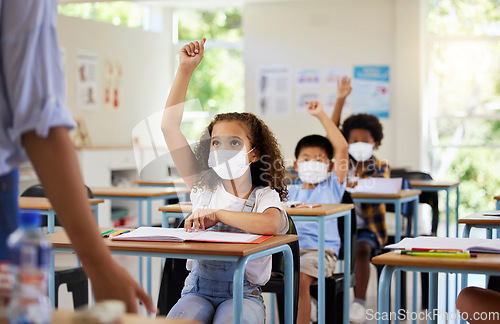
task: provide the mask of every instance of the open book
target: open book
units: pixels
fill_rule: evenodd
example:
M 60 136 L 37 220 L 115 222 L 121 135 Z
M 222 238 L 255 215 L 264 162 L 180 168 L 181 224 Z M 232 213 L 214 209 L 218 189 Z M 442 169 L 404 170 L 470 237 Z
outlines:
M 402 178 L 381 178 L 374 177 L 370 178 L 364 179 L 359 179 L 356 187 L 349 190 L 350 192 L 355 193 L 365 193 L 388 194 L 396 194 L 401 190 L 402 186 Z
M 235 243 L 260 243 L 272 236 L 265 235 L 242 233 L 200 230 L 197 232 L 186 232 L 184 228 L 171 228 L 149 227 L 139 227 L 139 228 L 130 232 L 111 238 L 113 240 L 146 241 L 166 241 L 173 242 L 196 241 L 212 242 Z
M 481 253 L 500 253 L 500 239 L 488 239 L 464 238 L 429 237 L 422 236 L 414 238 L 405 238 L 398 243 L 389 245 L 384 248 L 391 249 L 410 249 L 414 248 L 427 249 L 441 249 L 445 250 L 449 249 L 454 250 L 460 250 Z

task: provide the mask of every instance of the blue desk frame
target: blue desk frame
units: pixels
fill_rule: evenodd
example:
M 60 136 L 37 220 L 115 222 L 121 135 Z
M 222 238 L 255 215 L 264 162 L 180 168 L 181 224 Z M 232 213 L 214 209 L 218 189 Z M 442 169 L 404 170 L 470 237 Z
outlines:
M 111 254 L 133 256 L 188 259 L 231 261 L 237 262 L 236 268 L 233 277 L 233 287 L 233 293 L 234 299 L 233 308 L 234 316 L 233 323 L 243 323 L 243 282 L 246 265 L 249 261 L 276 253 L 283 252 L 284 257 L 285 269 L 284 278 L 285 276 L 285 324 L 293 324 L 293 255 L 288 243 L 251 254 L 243 257 L 233 256 L 207 255 L 172 253 L 144 252 L 130 251 L 120 251 L 112 250 Z M 52 300 L 54 299 L 54 252 L 72 252 L 72 248 L 54 248 L 53 250 L 49 281 L 49 295 Z
M 496 271 L 476 270 L 463 270 L 455 268 L 435 268 L 423 267 L 405 266 L 385 265 L 380 276 L 378 292 L 378 314 L 389 314 L 390 306 L 388 297 L 390 293 L 392 274 L 396 271 L 405 270 L 403 271 L 424 272 L 429 272 L 429 310 L 433 309 L 437 309 L 437 304 L 438 272 L 462 274 L 462 278 L 465 274 L 473 273 L 491 275 L 500 275 L 500 270 Z M 378 324 L 389 324 L 389 320 L 379 319 Z M 433 317 L 428 323 L 433 324 L 437 322 Z
M 98 195 L 94 194 L 94 198 L 106 199 L 113 200 L 120 200 L 137 201 L 137 227 L 143 226 L 142 215 L 142 202 L 147 202 L 147 209 L 146 226 L 151 227 L 152 225 L 152 201 L 157 200 L 164 200 L 178 197 L 177 196 L 177 192 L 167 194 L 150 197 L 143 197 L 120 195 L 122 196 L 108 195 Z M 147 260 L 147 291 L 150 296 L 152 291 L 151 274 L 151 269 L 152 265 L 150 257 Z M 143 272 L 142 269 L 142 258 L 139 258 L 139 282 L 141 286 L 143 286 L 142 279 Z
M 348 210 L 324 216 L 308 216 L 290 215 L 290 217 L 295 221 L 313 221 L 317 222 L 319 231 L 318 236 L 318 324 L 325 324 L 325 275 L 324 271 L 325 267 L 324 263 L 325 257 L 325 221 L 342 217 L 344 217 L 344 234 L 346 235 L 344 239 L 344 293 L 343 298 L 344 302 L 343 307 L 343 324 L 349 324 L 350 293 L 350 279 L 351 263 L 350 265 L 351 255 L 351 209 Z
M 403 203 L 414 201 L 413 222 L 414 237 L 418 236 L 418 216 L 419 194 L 417 194 L 402 198 L 353 198 L 354 203 L 393 204 L 395 209 L 395 243 L 401 241 L 401 211 Z M 398 311 L 401 307 L 401 275 L 400 271 L 396 271 L 396 280 L 395 285 L 396 297 L 395 295 L 396 308 Z M 417 286 L 417 273 L 413 272 L 413 291 L 416 292 Z M 416 298 L 413 298 L 413 309 L 416 310 L 417 306 Z M 399 324 L 399 318 L 395 320 Z M 380 285 L 379 290 L 380 292 Z
M 52 209 L 47 210 L 35 209 L 30 209 L 20 208 L 20 210 L 24 211 L 35 212 L 45 216 L 47 216 L 47 226 L 48 232 L 49 234 L 54 233 L 55 223 L 55 211 Z M 98 222 L 98 204 L 97 204 L 89 206 L 92 208 L 92 209 L 97 222 Z

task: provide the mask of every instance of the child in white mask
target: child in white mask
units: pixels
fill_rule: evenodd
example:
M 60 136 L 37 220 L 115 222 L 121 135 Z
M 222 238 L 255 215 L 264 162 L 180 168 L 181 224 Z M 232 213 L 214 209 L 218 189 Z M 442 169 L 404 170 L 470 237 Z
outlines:
M 308 112 L 319 119 L 327 133 L 327 137 L 316 135 L 307 136 L 301 139 L 296 146 L 294 167 L 298 174 L 302 183 L 288 187 L 290 201 L 299 201 L 303 203 L 310 203 L 333 204 L 341 202 L 345 189 L 345 181 L 348 169 L 349 160 L 348 155 L 348 145 L 342 134 L 325 112 L 320 102 L 314 101 L 308 103 Z M 309 323 L 311 314 L 311 305 L 310 286 L 316 282 L 318 274 L 318 224 L 314 222 L 295 222 L 296 227 L 299 238 L 299 242 L 301 253 L 301 265 L 298 314 L 297 323 Z M 340 248 L 340 238 L 337 225 L 337 219 L 325 221 L 325 273 L 327 277 L 332 275 L 334 270 L 338 252 Z
M 355 208 L 357 216 L 357 225 L 358 229 L 355 276 L 356 276 L 355 298 L 350 310 L 350 321 L 354 323 L 364 323 L 366 319 L 366 308 L 365 303 L 370 267 L 370 261 L 374 251 L 381 249 L 387 243 L 387 234 L 385 218 L 385 204 L 362 204 L 356 203 Z M 356 114 L 347 118 L 342 125 L 342 131 L 349 144 L 350 168 L 347 179 L 347 187 L 355 187 L 359 178 L 380 177 L 390 177 L 390 170 L 388 164 L 384 161 L 380 161 L 373 155 L 373 151 L 377 149 L 381 143 L 383 136 L 382 126 L 376 116 L 367 114 Z M 338 81 L 338 97 L 332 117 L 332 121 L 338 126 L 340 122 L 341 114 L 344 102 L 351 91 L 350 80 L 347 76 Z
M 186 231 L 211 230 L 236 231 L 263 234 L 283 234 L 288 230 L 288 219 L 281 202 L 287 195 L 284 161 L 275 137 L 266 125 L 257 117 L 250 113 L 232 113 L 218 114 L 208 126 L 206 132 L 193 152 L 180 129 L 187 89 L 191 76 L 203 57 L 205 39 L 184 46 L 180 53 L 180 64 L 168 97 L 162 121 L 162 130 L 171 155 L 179 173 L 191 191 L 191 200 L 193 204 L 193 212 L 185 221 Z M 205 260 L 190 260 L 187 264 L 190 271 L 180 298 L 168 313 L 167 317 L 192 319 L 204 323 L 225 323 L 232 322 L 232 280 L 236 262 Z M 271 256 L 250 261 L 246 267 L 243 291 L 243 318 L 250 323 L 265 323 L 265 309 L 260 287 L 269 280 L 271 272 Z

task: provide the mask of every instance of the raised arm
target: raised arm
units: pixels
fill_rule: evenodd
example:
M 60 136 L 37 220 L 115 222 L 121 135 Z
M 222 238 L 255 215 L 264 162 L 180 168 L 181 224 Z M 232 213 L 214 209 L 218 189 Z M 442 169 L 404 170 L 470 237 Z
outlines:
M 345 103 L 346 97 L 350 94 L 352 89 L 351 84 L 351 79 L 345 75 L 342 79 L 337 82 L 337 98 L 332 116 L 332 120 L 338 128 L 340 124 L 341 115 L 343 107 Z
M 327 137 L 333 146 L 335 163 L 334 164 L 334 171 L 340 184 L 345 181 L 349 168 L 349 161 L 348 144 L 343 135 L 338 128 L 328 116 L 324 110 L 322 104 L 317 101 L 306 102 L 308 105 L 308 112 L 319 119 L 327 133 Z
M 192 74 L 203 58 L 205 38 L 200 41 L 192 42 L 184 46 L 180 52 L 180 63 L 169 94 L 165 107 L 162 120 L 162 130 L 165 140 L 177 169 L 179 173 L 188 187 L 192 188 L 197 172 L 195 165 L 195 157 L 185 137 L 182 133 L 180 129 L 184 108 L 187 90 Z

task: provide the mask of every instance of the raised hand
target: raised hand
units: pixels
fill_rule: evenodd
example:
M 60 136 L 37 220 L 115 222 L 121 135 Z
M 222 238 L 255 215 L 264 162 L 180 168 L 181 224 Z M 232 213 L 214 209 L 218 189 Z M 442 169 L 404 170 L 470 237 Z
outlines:
M 207 38 L 203 38 L 201 41 L 197 41 L 187 44 L 181 49 L 180 54 L 180 66 L 186 67 L 190 68 L 194 70 L 202 60 L 204 52 L 204 45 Z
M 304 102 L 308 105 L 307 112 L 308 110 L 308 113 L 316 117 L 317 117 L 322 113 L 324 113 L 324 109 L 322 104 L 318 101 L 308 101 Z
M 217 210 L 213 209 L 201 209 L 201 208 L 194 211 L 185 221 L 184 227 L 186 231 L 191 232 L 194 225 L 194 231 L 198 231 L 200 228 L 204 230 L 213 226 L 218 222 L 219 222 L 218 218 L 216 214 Z
M 351 80 L 349 77 L 345 76 L 341 79 L 337 81 L 337 97 L 345 99 L 351 92 L 352 90 L 351 84 Z

